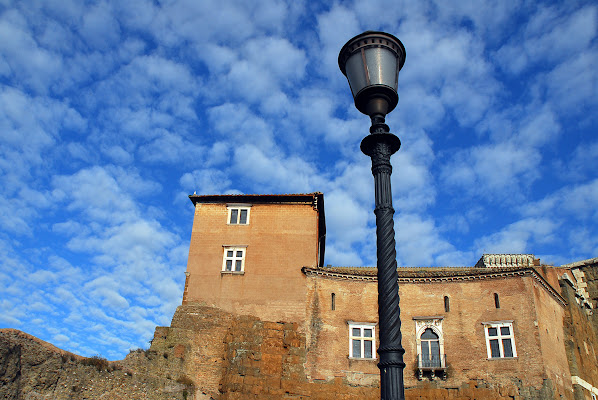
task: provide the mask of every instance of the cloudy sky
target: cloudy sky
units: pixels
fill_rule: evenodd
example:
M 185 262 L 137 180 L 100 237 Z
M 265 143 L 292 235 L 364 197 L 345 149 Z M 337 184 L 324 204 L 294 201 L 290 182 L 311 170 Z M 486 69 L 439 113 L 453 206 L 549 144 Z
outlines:
M 404 144 L 392 160 L 398 263 L 402 266 L 473 265 L 484 252 L 532 253 L 547 263 L 559 264 L 598 256 L 598 38 L 598 7 L 594 1 L 522 2 L 361 0 L 342 2 L 255 0 L 142 0 L 86 2 L 75 0 L 0 1 L 0 326 L 20 329 L 76 353 L 118 359 L 135 347 L 147 347 L 156 325 L 167 325 L 181 300 L 193 212 L 188 194 L 325 192 L 328 229 L 326 263 L 336 265 L 375 265 L 375 224 L 370 159 L 359 152 L 359 144 L 369 127 L 369 119 L 354 108 L 349 87 L 337 64 L 338 51 L 347 40 L 365 30 L 385 30 L 403 41 L 408 55 L 399 79 L 400 105 L 386 120 Z

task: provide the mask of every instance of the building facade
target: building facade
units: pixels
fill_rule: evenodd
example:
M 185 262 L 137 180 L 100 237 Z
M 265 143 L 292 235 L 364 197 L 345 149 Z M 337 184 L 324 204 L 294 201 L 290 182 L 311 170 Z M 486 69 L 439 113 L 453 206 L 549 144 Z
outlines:
M 473 267 L 423 268 L 398 268 L 402 330 L 406 367 L 404 375 L 407 398 L 590 399 L 598 395 L 597 317 L 593 312 L 598 300 L 598 258 L 560 266 L 543 265 L 532 254 L 484 254 Z M 185 307 L 200 306 L 235 316 L 249 316 L 260 321 L 291 324 L 298 339 L 285 345 L 286 332 L 280 337 L 283 355 L 276 359 L 282 366 L 279 372 L 269 373 L 262 355 L 253 364 L 252 381 L 263 378 L 279 391 L 285 385 L 286 361 L 293 354 L 293 365 L 299 365 L 283 394 L 292 396 L 292 381 L 301 382 L 298 398 L 317 398 L 321 388 L 334 383 L 346 389 L 346 398 L 357 398 L 365 393 L 374 393 L 379 381 L 376 350 L 378 341 L 376 268 L 335 267 L 323 265 L 326 235 L 323 193 L 285 195 L 190 195 L 195 208 L 182 308 L 177 313 L 184 313 Z M 268 384 L 243 388 L 244 382 L 249 381 L 243 368 L 236 368 L 239 385 L 228 386 L 230 367 L 221 367 L 220 385 L 212 384 L 211 398 L 267 398 Z M 163 341 L 174 332 L 159 328 L 155 342 Z M 248 349 L 234 348 L 235 357 L 248 353 Z M 260 350 L 270 354 L 261 341 Z

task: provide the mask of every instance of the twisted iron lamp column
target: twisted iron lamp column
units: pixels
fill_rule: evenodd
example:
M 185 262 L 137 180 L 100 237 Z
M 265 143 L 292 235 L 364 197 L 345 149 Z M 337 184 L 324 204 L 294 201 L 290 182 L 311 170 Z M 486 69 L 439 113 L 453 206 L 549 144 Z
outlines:
M 381 400 L 404 400 L 404 392 L 403 373 L 405 365 L 403 358 L 404 350 L 401 343 L 402 336 L 401 331 L 395 239 L 393 215 L 391 184 L 390 180 L 392 169 L 390 158 L 400 147 L 400 139 L 390 132 L 383 115 L 378 114 L 371 116 L 372 122 L 370 134 L 362 140 L 361 147 L 362 152 L 372 158 L 372 172 L 375 184 L 375 213 L 376 217 L 377 255 L 378 299 L 380 344 L 378 351 L 380 360 L 378 364 L 380 371 Z

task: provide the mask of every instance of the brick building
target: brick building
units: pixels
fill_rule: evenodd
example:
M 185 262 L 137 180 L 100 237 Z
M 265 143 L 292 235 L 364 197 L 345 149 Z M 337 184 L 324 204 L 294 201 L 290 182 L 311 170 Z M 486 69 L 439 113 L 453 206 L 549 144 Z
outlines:
M 323 266 L 326 230 L 323 193 L 285 195 L 191 195 L 195 210 L 183 300 L 169 328 L 158 328 L 151 348 L 176 346 L 178 357 L 186 361 L 188 374 L 205 398 L 330 398 L 331 393 L 340 398 L 375 398 L 380 374 L 376 364 L 378 329 L 376 268 Z M 598 258 L 560 266 L 543 265 L 531 254 L 484 254 L 473 267 L 421 268 L 398 268 L 404 353 L 406 398 L 431 399 L 593 399 L 598 395 L 597 316 L 592 313 L 598 301 Z

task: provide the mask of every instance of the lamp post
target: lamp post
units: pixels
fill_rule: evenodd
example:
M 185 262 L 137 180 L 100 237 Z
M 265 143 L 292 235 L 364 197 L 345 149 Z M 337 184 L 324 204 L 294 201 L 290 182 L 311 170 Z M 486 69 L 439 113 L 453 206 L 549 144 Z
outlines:
M 392 35 L 382 32 L 367 31 L 349 40 L 340 51 L 338 61 L 342 73 L 347 77 L 353 95 L 356 108 L 371 118 L 370 134 L 363 139 L 360 146 L 363 153 L 371 157 L 375 188 L 375 210 L 376 220 L 379 332 L 380 344 L 378 349 L 379 359 L 381 400 L 404 400 L 403 372 L 405 365 L 403 359 L 404 350 L 401 343 L 401 331 L 396 254 L 391 185 L 390 179 L 392 171 L 390 156 L 400 149 L 400 139 L 389 131 L 389 127 L 385 123 L 385 116 L 395 108 L 398 102 L 398 74 L 405 61 L 405 50 L 401 41 Z

